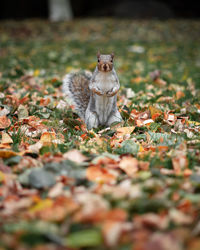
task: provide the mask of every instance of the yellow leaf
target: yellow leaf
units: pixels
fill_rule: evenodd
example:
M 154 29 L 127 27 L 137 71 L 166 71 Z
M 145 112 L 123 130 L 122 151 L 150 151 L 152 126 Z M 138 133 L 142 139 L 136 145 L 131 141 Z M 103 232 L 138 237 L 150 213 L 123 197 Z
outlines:
M 71 66 L 67 66 L 69 67 L 66 67 L 66 73 L 68 73 L 74 70 L 75 69 Z
M 96 61 L 91 63 L 88 65 L 89 70 L 90 69 L 94 69 L 95 68 L 97 64 Z
M 200 125 L 200 122 L 192 121 L 188 121 L 189 124 L 193 124 L 197 126 Z
M 129 135 L 134 131 L 135 127 L 133 126 L 129 126 L 131 127 L 121 127 L 116 129 L 116 133 L 117 137 L 127 135 L 128 134 Z
M 31 210 L 28 210 L 32 213 L 35 213 L 48 208 L 52 206 L 53 205 L 53 201 L 50 199 L 46 199 L 44 200 L 40 200 L 36 205 L 29 209 Z
M 3 172 L 0 171 L 0 184 L 4 179 L 5 177 Z
M 37 68 L 34 72 L 34 76 L 36 77 L 40 74 L 40 70 L 38 69 Z

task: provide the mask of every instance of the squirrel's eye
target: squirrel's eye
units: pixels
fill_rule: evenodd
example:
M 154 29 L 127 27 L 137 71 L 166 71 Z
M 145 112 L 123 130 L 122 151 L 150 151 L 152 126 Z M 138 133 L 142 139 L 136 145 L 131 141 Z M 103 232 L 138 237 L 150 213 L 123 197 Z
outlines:
M 99 58 L 98 61 L 99 62 L 100 62 Z
M 113 60 L 110 60 L 111 63 L 113 63 Z

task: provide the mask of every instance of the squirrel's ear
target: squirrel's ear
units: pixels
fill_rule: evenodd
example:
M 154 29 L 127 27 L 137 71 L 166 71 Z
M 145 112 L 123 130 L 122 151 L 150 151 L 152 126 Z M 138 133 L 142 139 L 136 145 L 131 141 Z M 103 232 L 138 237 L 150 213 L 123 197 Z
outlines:
M 98 51 L 97 56 L 98 60 L 99 59 L 101 54 L 100 55 L 100 51 Z
M 111 56 L 112 60 L 114 57 L 114 53 L 112 51 Z

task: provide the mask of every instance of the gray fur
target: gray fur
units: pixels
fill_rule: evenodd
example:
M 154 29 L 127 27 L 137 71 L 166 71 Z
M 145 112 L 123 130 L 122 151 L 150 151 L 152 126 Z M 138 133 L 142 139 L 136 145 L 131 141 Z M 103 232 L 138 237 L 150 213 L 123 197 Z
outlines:
M 117 108 L 117 94 L 116 94 L 120 87 L 119 81 L 116 73 L 114 68 L 109 72 L 100 72 L 97 67 L 92 75 L 85 72 L 81 74 L 77 74 L 73 73 L 66 75 L 63 81 L 63 92 L 67 95 L 69 103 L 75 106 L 75 109 L 79 115 L 85 122 L 88 129 L 96 128 L 100 125 L 110 126 L 114 122 L 118 122 L 122 121 L 121 116 Z M 81 83 L 84 79 L 85 84 Z M 94 93 L 97 91 L 99 94 Z M 85 88 L 82 87 L 85 86 Z

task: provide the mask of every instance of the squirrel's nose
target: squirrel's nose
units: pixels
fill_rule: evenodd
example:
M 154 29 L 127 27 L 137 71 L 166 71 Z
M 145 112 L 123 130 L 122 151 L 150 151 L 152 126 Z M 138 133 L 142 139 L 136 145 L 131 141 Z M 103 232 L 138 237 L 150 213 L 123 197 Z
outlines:
M 105 71 L 107 69 L 107 65 L 105 63 L 103 67 L 104 69 Z

